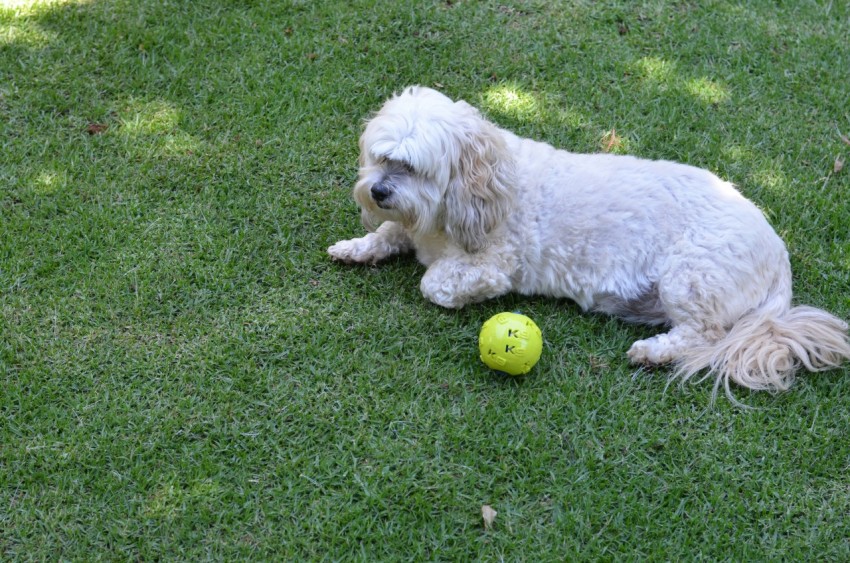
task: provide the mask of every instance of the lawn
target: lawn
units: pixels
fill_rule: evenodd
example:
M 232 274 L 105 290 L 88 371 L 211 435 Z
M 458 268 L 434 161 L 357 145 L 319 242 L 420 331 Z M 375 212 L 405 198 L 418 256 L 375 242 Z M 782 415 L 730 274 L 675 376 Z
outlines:
M 850 556 L 850 369 L 806 376 L 781 396 L 735 391 L 746 410 L 721 397 L 712 405 L 710 383 L 667 387 L 666 370 L 638 372 L 625 361 L 629 344 L 654 330 L 580 312 L 572 302 L 510 296 L 452 313 L 427 303 L 417 289 L 423 267 L 404 257 L 371 269 L 331 263 L 326 246 L 362 233 L 352 189 L 362 122 L 392 93 L 417 82 L 471 102 L 502 127 L 578 152 L 612 151 L 701 165 L 734 182 L 761 207 L 789 247 L 797 300 L 850 319 L 850 8 L 840 1 L 472 1 L 0 0 L 0 559 L 23 560 L 735 560 L 849 560 Z M 520 310 L 534 318 L 545 334 L 544 357 L 528 377 L 506 379 L 488 371 L 477 359 L 476 338 L 482 321 L 502 310 Z M 499 512 L 491 528 L 483 526 L 482 504 Z

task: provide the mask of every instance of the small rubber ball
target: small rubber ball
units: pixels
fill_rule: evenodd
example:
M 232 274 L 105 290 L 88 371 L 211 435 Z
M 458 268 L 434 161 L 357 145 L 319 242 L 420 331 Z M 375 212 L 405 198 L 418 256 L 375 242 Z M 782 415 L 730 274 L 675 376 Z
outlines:
M 518 313 L 505 312 L 494 315 L 483 324 L 479 337 L 479 348 L 481 361 L 492 369 L 511 375 L 521 375 L 529 372 L 541 356 L 543 343 L 541 329 L 528 317 Z

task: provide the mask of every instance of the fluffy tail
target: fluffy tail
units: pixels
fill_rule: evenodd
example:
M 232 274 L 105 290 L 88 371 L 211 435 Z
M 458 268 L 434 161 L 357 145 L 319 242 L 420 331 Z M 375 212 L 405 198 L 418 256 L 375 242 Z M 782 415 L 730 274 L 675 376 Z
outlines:
M 704 369 L 709 369 L 702 379 L 715 376 L 714 398 L 722 384 L 731 402 L 739 404 L 731 393 L 730 382 L 752 390 L 785 391 L 793 384 L 796 372 L 801 366 L 811 371 L 821 371 L 836 367 L 850 357 L 850 342 L 847 323 L 822 310 L 813 307 L 797 306 L 779 315 L 762 311 L 755 311 L 742 317 L 721 340 L 713 344 L 690 349 L 677 363 L 675 375 L 687 380 Z

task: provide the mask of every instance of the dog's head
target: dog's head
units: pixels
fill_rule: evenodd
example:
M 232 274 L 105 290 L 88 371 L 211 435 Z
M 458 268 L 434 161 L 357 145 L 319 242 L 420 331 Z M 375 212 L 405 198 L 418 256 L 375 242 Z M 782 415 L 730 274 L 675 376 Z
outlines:
M 354 190 L 354 197 L 361 209 L 364 225 L 370 230 L 383 221 L 396 221 L 415 232 L 425 234 L 442 232 L 469 253 L 487 246 L 487 236 L 505 217 L 512 204 L 512 160 L 507 152 L 504 139 L 496 127 L 482 118 L 478 111 L 463 101 L 454 102 L 439 92 L 427 88 L 413 86 L 387 101 L 374 118 L 369 121 L 360 139 L 360 176 Z

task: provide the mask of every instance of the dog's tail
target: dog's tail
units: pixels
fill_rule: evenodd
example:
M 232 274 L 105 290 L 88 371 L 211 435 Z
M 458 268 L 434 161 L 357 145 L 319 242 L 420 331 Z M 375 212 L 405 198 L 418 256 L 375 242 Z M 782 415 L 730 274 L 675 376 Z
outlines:
M 724 337 L 715 343 L 690 349 L 677 363 L 675 375 L 687 380 L 704 369 L 708 370 L 703 378 L 715 377 L 714 398 L 722 384 L 731 402 L 738 404 L 731 392 L 730 382 L 754 390 L 785 391 L 793 384 L 797 370 L 802 366 L 811 371 L 821 371 L 839 366 L 845 360 L 850 358 L 850 340 L 847 334 L 848 324 L 827 312 L 813 307 L 797 306 L 778 314 L 761 309 L 750 312 L 738 320 Z

